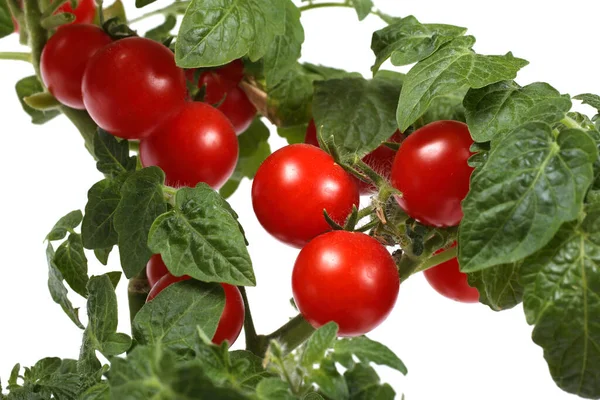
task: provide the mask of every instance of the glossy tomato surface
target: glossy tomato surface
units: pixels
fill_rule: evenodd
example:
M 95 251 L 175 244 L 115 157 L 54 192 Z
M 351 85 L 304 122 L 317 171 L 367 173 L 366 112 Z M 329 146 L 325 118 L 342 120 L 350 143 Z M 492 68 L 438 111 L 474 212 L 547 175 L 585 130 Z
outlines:
M 216 189 L 220 188 L 231 176 L 235 168 L 238 157 L 238 142 L 237 137 L 230 123 L 222 113 L 210 105 L 199 102 L 190 102 L 185 105 L 176 116 L 172 117 L 160 130 L 150 137 L 141 141 L 140 146 L 140 155 L 142 163 L 145 167 L 152 166 L 158 166 L 165 172 L 167 184 L 174 187 L 195 187 L 199 182 L 204 182 Z
M 333 231 L 317 237 L 302 249 L 295 263 L 292 276 L 292 286 L 294 299 L 299 310 L 307 321 L 315 327 L 319 327 L 331 321 L 338 323 L 340 336 L 359 336 L 367 333 L 384 321 L 395 305 L 399 290 L 400 281 L 395 263 L 386 248 L 373 238 L 365 234 L 342 231 Z
M 76 109 L 85 109 L 81 88 L 85 69 L 92 56 L 101 49 L 112 42 L 111 38 L 99 27 L 87 24 L 66 25 L 60 29 L 49 39 L 42 52 L 40 66 L 41 73 L 44 83 L 52 95 L 63 104 Z
M 342 224 L 352 210 L 352 205 L 359 206 L 359 194 L 355 183 L 350 175 L 334 161 L 330 155 L 314 146 L 303 144 L 294 144 L 280 149 L 268 157 L 259 168 L 254 179 L 252 189 L 252 200 L 255 213 L 259 221 L 266 231 L 283 242 L 296 247 L 302 247 L 312 239 L 320 234 L 332 230 L 322 214 L 324 209 L 337 222 Z
M 168 269 L 164 263 L 160 254 L 156 254 L 151 257 L 146 267 L 146 273 L 147 277 L 150 287 L 154 287 L 161 278 L 169 273 Z
M 395 158 L 392 169 L 391 182 L 403 195 L 395 198 L 408 215 L 427 225 L 438 227 L 448 227 L 458 225 L 463 215 L 461 203 L 469 191 L 470 176 L 473 170 L 467 162 L 471 154 L 470 147 L 473 143 L 466 124 L 455 121 L 437 121 L 415 131 L 404 140 Z
M 158 129 L 162 123 L 177 113 L 184 106 L 187 93 L 184 72 L 175 65 L 173 53 L 165 46 L 152 40 L 138 37 L 131 37 L 116 41 L 96 53 L 89 62 L 84 75 L 82 90 L 85 107 L 97 124 L 102 128 L 116 136 L 128 139 L 138 139 L 146 137 Z
M 152 286 L 147 298 L 146 302 L 153 300 L 157 296 L 165 289 L 169 286 L 175 283 L 191 279 L 191 277 L 187 276 L 176 277 L 169 273 L 161 278 Z
M 479 300 L 479 293 L 477 289 L 469 286 L 468 281 L 467 274 L 461 272 L 459 266 L 457 258 L 454 258 L 446 262 L 424 271 L 424 275 L 431 286 L 440 294 L 448 298 L 459 302 L 470 303 L 477 303 Z M 434 254 L 440 254 L 442 251 L 438 251 Z M 456 243 L 452 246 L 456 247 Z

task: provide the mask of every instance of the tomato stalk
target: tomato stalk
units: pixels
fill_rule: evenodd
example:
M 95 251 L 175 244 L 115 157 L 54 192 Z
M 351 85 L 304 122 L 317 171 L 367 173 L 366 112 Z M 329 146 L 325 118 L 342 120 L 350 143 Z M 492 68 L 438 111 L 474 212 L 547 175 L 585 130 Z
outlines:
M 23 61 L 30 63 L 32 63 L 32 58 L 31 53 L 23 52 L 0 52 L 0 60 L 4 60 Z
M 277 341 L 286 355 L 301 345 L 311 336 L 315 329 L 309 322 L 304 319 L 302 315 L 298 315 L 292 319 L 287 323 L 277 330 L 270 334 L 265 336 L 258 336 L 258 341 L 256 351 L 252 351 L 260 357 L 263 357 L 266 353 L 271 341 Z
M 43 28 L 49 30 L 55 29 L 63 25 L 71 23 L 75 21 L 75 15 L 71 13 L 65 13 L 61 13 L 44 18 L 42 18 L 40 23 Z
M 178 14 L 183 14 L 187 9 L 191 1 L 180 1 L 172 4 L 161 9 L 156 10 L 142 15 L 129 21 L 129 24 L 137 23 L 148 18 L 159 15 Z
M 146 267 L 137 276 L 129 280 L 128 287 L 128 299 L 130 314 L 130 319 L 132 322 L 139 311 L 144 305 L 151 289 L 146 275 Z
M 560 122 L 568 128 L 577 129 L 584 129 L 578 122 L 568 116 L 565 116 Z
M 245 287 L 239 287 L 240 292 L 244 303 L 245 316 L 244 317 L 244 331 L 245 335 L 246 349 L 258 355 L 260 351 L 260 338 L 256 331 L 253 320 Z
M 301 12 L 315 9 L 324 8 L 337 7 L 350 8 L 354 8 L 354 5 L 349 2 L 340 3 L 334 2 L 326 2 L 322 3 L 310 3 L 306 5 L 298 7 Z M 377 16 L 385 22 L 389 22 L 392 18 L 392 17 L 376 9 L 371 9 L 370 14 Z
M 50 17 L 62 6 L 70 0 L 56 0 L 49 4 L 45 7 L 42 6 L 41 9 L 43 9 L 43 13 L 42 14 L 41 19 L 44 19 Z

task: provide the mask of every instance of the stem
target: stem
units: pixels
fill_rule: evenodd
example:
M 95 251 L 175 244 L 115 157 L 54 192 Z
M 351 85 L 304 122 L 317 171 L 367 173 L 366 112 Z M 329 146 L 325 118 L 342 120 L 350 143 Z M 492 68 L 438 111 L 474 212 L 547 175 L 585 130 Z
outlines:
M 23 52 L 0 52 L 0 60 L 7 60 L 24 61 L 30 63 L 32 63 L 32 57 L 31 53 Z
M 73 109 L 62 105 L 59 108 L 62 113 L 76 126 L 84 140 L 86 149 L 96 159 L 94 151 L 94 138 L 97 130 L 97 126 L 86 111 Z
M 322 8 L 337 7 L 350 8 L 354 8 L 351 4 L 347 3 L 326 2 L 324 3 L 318 3 L 308 4 L 297 8 L 302 12 L 310 10 Z
M 316 330 L 299 314 L 273 333 L 262 337 L 262 342 L 261 355 L 265 354 L 271 340 L 277 340 L 282 346 L 282 347 L 287 354 L 292 351 L 305 342 L 312 334 Z
M 261 340 L 259 336 L 256 331 L 253 320 L 246 291 L 244 287 L 239 287 L 244 303 L 245 314 L 244 325 L 244 329 L 246 344 L 246 349 L 256 354 L 260 350 L 260 346 Z
M 370 215 L 374 212 L 375 209 L 372 204 L 358 211 L 358 219 L 359 221 L 366 217 Z
M 142 15 L 129 21 L 129 24 L 137 23 L 143 20 L 157 15 L 176 14 L 183 14 L 187 9 L 191 1 L 180 1 L 182 2 L 177 2 L 163 8 Z
M 55 29 L 61 26 L 75 21 L 75 15 L 71 13 L 58 13 L 60 14 L 50 16 L 42 19 L 41 21 L 41 25 L 44 29 L 49 30 Z
M 42 51 L 47 39 L 47 31 L 41 26 L 40 21 L 42 15 L 37 1 L 25 1 L 23 3 L 26 23 L 29 34 L 29 42 L 32 52 L 32 62 L 37 76 L 40 77 L 40 60 Z
M 413 273 L 418 273 L 437 266 L 452 259 L 457 257 L 457 249 L 458 248 L 454 247 L 447 250 L 428 259 L 414 270 Z
M 146 301 L 150 288 L 146 275 L 145 267 L 140 274 L 134 278 L 130 279 L 128 286 L 128 295 L 130 314 L 130 319 L 132 323 L 139 310 L 145 305 Z
M 584 129 L 579 123 L 570 117 L 569 116 L 565 116 L 560 122 L 568 128 L 577 129 Z
M 52 16 L 59 8 L 69 1 L 70 0 L 56 0 L 54 1 L 48 5 L 48 7 L 44 9 L 42 15 L 42 19 Z

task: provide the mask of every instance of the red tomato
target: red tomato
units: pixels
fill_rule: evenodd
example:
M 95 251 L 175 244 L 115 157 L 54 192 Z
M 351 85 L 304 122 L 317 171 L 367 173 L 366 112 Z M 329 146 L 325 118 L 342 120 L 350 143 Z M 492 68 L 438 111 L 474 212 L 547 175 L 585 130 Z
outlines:
M 217 328 L 212 339 L 213 343 L 219 345 L 226 339 L 231 346 L 235 342 L 239 335 L 243 326 L 245 315 L 244 303 L 240 292 L 237 287 L 222 283 L 225 296 L 225 304 L 223 312 L 219 320 Z M 146 302 L 153 300 L 162 290 L 174 283 L 191 279 L 189 276 L 176 277 L 168 273 L 160 279 L 152 288 L 147 298 Z
M 254 179 L 252 189 L 252 200 L 255 213 L 262 226 L 272 235 L 281 241 L 296 247 L 302 247 L 317 235 L 331 230 L 323 215 L 325 209 L 335 221 L 342 224 L 351 211 L 353 205 L 359 206 L 359 195 L 357 187 L 352 178 L 343 168 L 336 164 L 330 155 L 318 148 L 304 144 L 296 144 L 287 146 L 270 155 L 259 168 Z
M 68 12 L 74 14 L 75 20 L 73 23 L 89 24 L 93 22 L 95 17 L 96 12 L 95 1 L 93 0 L 79 0 L 78 5 L 74 11 L 69 2 L 68 2 L 58 8 L 56 14 L 63 12 Z M 13 23 L 15 28 L 15 32 L 19 32 L 19 26 L 17 21 L 13 17 Z M 22 0 L 19 2 L 22 6 Z M 54 1 L 50 1 L 51 3 Z
M 370 167 L 386 179 L 389 179 L 396 152 L 383 144 L 372 152 L 366 155 L 362 160 Z M 310 120 L 305 137 L 305 143 L 320 147 L 317 137 L 317 132 L 314 120 Z M 358 186 L 361 195 L 369 195 L 374 193 L 378 190 L 376 187 L 357 178 L 354 178 Z M 396 131 L 388 140 L 389 142 L 400 143 L 404 140 L 404 136 L 400 131 Z
M 81 89 L 84 72 L 88 62 L 93 55 L 102 48 L 112 42 L 111 38 L 99 27 L 87 24 L 77 24 L 62 27 L 49 39 L 42 52 L 41 57 L 40 68 L 43 81 L 52 95 L 63 104 L 76 109 L 85 109 Z
M 400 282 L 395 262 L 385 247 L 373 238 L 362 233 L 355 233 L 344 231 L 333 231 L 317 237 L 302 249 L 295 263 L 292 276 L 292 286 L 295 303 L 304 318 L 317 328 L 331 321 L 338 323 L 340 336 L 359 336 L 367 333 L 384 321 L 394 307 L 398 295 Z
M 82 90 L 85 107 L 97 124 L 102 128 L 116 136 L 127 139 L 140 139 L 148 136 L 169 118 L 178 113 L 185 103 L 187 91 L 184 72 L 175 65 L 173 53 L 165 46 L 152 40 L 138 37 L 130 37 L 112 43 L 96 53 L 89 62 L 84 75 Z
M 432 268 L 425 270 L 424 274 L 428 282 L 437 292 L 446 297 L 459 302 L 470 303 L 475 303 L 479 301 L 479 293 L 477 289 L 468 285 L 467 274 L 461 272 L 458 264 L 457 257 L 450 260 Z M 440 254 L 443 250 L 438 250 L 435 254 Z M 456 246 L 455 242 L 452 247 Z
M 463 215 L 461 203 L 469 191 L 470 176 L 473 170 L 467 162 L 471 154 L 470 147 L 473 143 L 466 124 L 455 121 L 437 121 L 423 127 L 413 133 L 404 140 L 395 158 L 392 169 L 391 180 L 394 187 L 403 193 L 395 198 L 408 215 L 426 225 L 438 227 L 448 227 L 458 225 Z
M 224 66 L 219 68 L 218 71 L 219 75 L 225 79 L 233 84 L 232 88 L 236 86 L 241 82 L 244 77 L 244 65 L 242 61 L 238 59 L 239 60 L 235 60 Z
M 160 254 L 156 254 L 151 257 L 146 267 L 146 273 L 147 277 L 150 287 L 154 287 L 161 278 L 169 273 L 168 269 L 164 263 Z
M 224 115 L 213 107 L 204 103 L 196 102 L 186 104 L 177 115 L 172 118 L 152 136 L 140 142 L 140 155 L 142 163 L 145 167 L 152 166 L 158 166 L 165 172 L 167 184 L 174 187 L 179 187 L 183 186 L 194 187 L 200 182 L 204 182 L 216 189 L 220 188 L 231 176 L 235 168 L 238 157 L 238 141 L 231 125 Z

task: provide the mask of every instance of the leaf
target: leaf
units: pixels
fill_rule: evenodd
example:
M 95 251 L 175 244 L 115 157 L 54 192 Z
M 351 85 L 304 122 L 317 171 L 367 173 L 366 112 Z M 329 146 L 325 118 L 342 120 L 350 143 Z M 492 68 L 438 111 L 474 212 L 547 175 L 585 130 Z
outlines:
M 263 366 L 263 360 L 252 353 L 244 350 L 243 350 L 229 352 L 229 358 L 232 366 L 231 368 L 233 376 L 239 386 L 250 389 L 255 389 L 259 382 L 271 376 L 265 369 Z
M 239 150 L 239 158 L 235 169 L 229 181 L 220 189 L 219 193 L 225 198 L 231 196 L 236 190 L 243 178 L 253 179 L 259 167 L 266 158 L 272 153 L 268 141 L 270 132 L 266 125 L 258 117 L 245 132 L 238 136 Z
M 48 287 L 52 298 L 55 303 L 59 304 L 65 313 L 80 329 L 85 329 L 80 320 L 78 314 L 79 308 L 74 308 L 71 302 L 68 298 L 68 292 L 63 282 L 64 278 L 57 267 L 54 263 L 55 252 L 51 244 L 48 242 L 46 253 L 49 270 Z
M 184 16 L 176 43 L 176 62 L 179 67 L 188 68 L 208 67 L 223 65 L 247 55 L 251 61 L 256 61 L 265 55 L 276 36 L 284 34 L 285 30 L 285 4 L 283 0 L 192 0 Z
M 24 388 L 34 387 L 35 392 L 40 394 L 47 398 L 64 399 L 75 399 L 80 392 L 81 379 L 79 375 L 70 371 L 62 371 L 62 360 L 58 358 L 46 358 L 39 361 L 31 368 L 26 368 L 24 376 Z
M 111 19 L 116 18 L 122 23 L 127 22 L 127 18 L 125 8 L 121 0 L 116 0 L 111 5 L 103 8 L 104 21 L 107 21 Z M 94 20 L 94 24 L 100 25 L 99 13 L 97 11 Z
M 315 91 L 313 103 L 313 111 L 315 124 L 320 132 L 327 137 L 333 135 L 336 145 L 347 154 L 355 155 L 361 158 L 378 147 L 397 130 L 396 122 L 394 118 L 401 87 L 397 80 L 393 80 L 385 76 L 377 76 L 371 81 L 360 78 L 335 79 L 315 82 Z
M 493 139 L 497 140 L 515 127 L 528 122 L 539 121 L 552 124 L 564 118 L 572 105 L 569 95 L 561 95 L 558 91 L 548 84 L 539 82 L 522 87 L 513 81 L 503 81 L 478 89 L 471 89 L 464 100 L 467 121 L 471 135 L 476 142 L 485 142 Z
M 593 179 L 592 165 L 598 155 L 594 142 L 585 132 L 578 130 L 565 130 L 555 137 L 550 126 L 539 121 L 520 126 L 504 137 L 490 153 L 486 163 L 472 175 L 469 193 L 462 204 L 464 216 L 459 229 L 459 263 L 463 272 L 471 272 L 501 264 L 512 263 L 532 254 L 547 244 L 564 222 L 574 220 L 580 212 L 585 194 Z
M 256 390 L 257 400 L 294 400 L 297 398 L 291 394 L 288 384 L 278 378 L 269 378 L 267 379 L 263 379 L 257 386 Z
M 387 59 L 391 57 L 391 63 L 396 66 L 409 65 L 427 58 L 437 51 L 441 46 L 457 37 L 464 35 L 468 29 L 451 25 L 435 24 L 421 24 L 413 15 L 403 18 L 398 18 L 386 27 L 375 32 L 372 37 L 371 48 L 375 54 L 376 60 L 372 69 L 375 74 Z
M 321 393 L 328 398 L 339 400 L 349 399 L 349 389 L 344 378 L 337 370 L 334 362 L 329 359 L 324 359 L 320 364 L 318 369 L 313 369 L 310 373 L 309 379 L 313 382 L 317 384 Z
M 584 104 L 590 105 L 590 106 L 594 108 L 600 113 L 600 96 L 594 94 L 586 93 L 585 94 L 581 94 L 573 97 L 573 99 L 580 100 Z
M 327 350 L 332 347 L 336 339 L 338 331 L 338 327 L 336 323 L 330 322 L 315 331 L 308 340 L 304 351 L 302 355 L 301 363 L 306 368 L 312 368 L 313 365 L 321 362 L 325 356 Z
M 165 20 L 162 24 L 146 32 L 145 37 L 153 40 L 161 42 L 165 40 L 171 36 L 171 31 L 176 27 L 177 19 L 175 15 L 170 14 L 165 16 Z
M 12 22 L 11 14 L 10 10 L 6 1 L 0 1 L 0 38 L 7 36 L 13 33 L 14 29 L 13 20 Z
M 353 355 L 363 362 L 372 362 L 379 365 L 385 365 L 398 371 L 405 375 L 408 373 L 407 369 L 403 362 L 386 346 L 370 339 L 364 336 L 352 338 L 342 339 L 335 342 L 334 351 L 335 355 Z
M 322 396 L 315 392 L 310 392 L 312 393 L 309 393 L 305 396 L 304 396 L 302 400 L 324 400 L 324 398 Z
M 587 208 L 587 215 L 582 223 L 572 223 L 564 224 L 550 243 L 541 250 L 524 261 L 521 273 L 525 288 L 524 307 L 528 323 L 534 325 L 533 340 L 544 349 L 544 356 L 549 365 L 552 376 L 559 387 L 568 392 L 587 398 L 600 398 L 600 302 L 600 207 L 595 205 Z
M 114 247 L 107 247 L 109 248 L 99 249 L 94 249 L 94 253 L 96 257 L 101 264 L 105 266 L 107 265 L 109 256 L 113 248 Z
M 43 93 L 43 88 L 36 76 L 30 76 L 19 80 L 16 84 L 16 92 L 23 109 L 31 118 L 33 124 L 41 125 L 51 120 L 61 113 L 57 110 L 51 110 L 41 111 L 32 108 L 25 103 L 23 99 L 39 93 Z M 13 28 L 11 20 L 11 33 Z
M 355 400 L 395 400 L 395 392 L 390 385 L 386 384 L 382 385 L 379 377 L 374 369 L 367 364 L 356 364 L 352 369 L 348 370 L 344 373 L 344 377 L 347 383 L 349 389 L 350 399 Z
M 427 111 L 412 125 L 415 130 L 430 123 L 442 120 L 450 120 L 466 122 L 465 111 L 463 104 L 463 100 L 466 94 L 466 90 L 459 90 L 459 91 L 447 94 L 443 96 L 437 97 L 432 101 Z
M 161 345 L 179 354 L 185 353 L 194 349 L 195 344 L 198 340 L 198 326 L 212 339 L 224 308 L 224 294 L 220 285 L 204 283 L 197 281 L 184 281 L 171 285 L 164 290 L 153 300 L 143 306 L 134 319 L 132 326 L 133 337 L 138 344 Z
M 307 124 L 298 125 L 289 127 L 277 127 L 277 131 L 278 135 L 286 140 L 290 144 L 304 143 L 307 129 Z
M 158 167 L 149 167 L 135 172 L 125 182 L 121 188 L 122 197 L 114 216 L 114 227 L 118 233 L 121 264 L 127 278 L 131 278 L 139 273 L 146 265 L 153 253 L 148 247 L 148 235 L 151 227 L 156 218 L 167 211 L 167 205 L 163 193 L 164 173 Z
M 111 400 L 110 387 L 106 381 L 100 383 L 93 386 L 85 391 L 81 396 L 81 400 Z
M 121 187 L 123 183 L 123 179 L 105 179 L 93 185 L 88 192 L 88 199 L 81 229 L 84 247 L 90 249 L 106 249 L 118 244 L 118 234 L 114 225 L 114 217 L 121 200 Z
M 135 5 L 137 8 L 141 8 L 146 6 L 155 2 L 157 0 L 135 0 Z
M 441 96 L 467 88 L 480 88 L 490 84 L 509 79 L 514 79 L 518 71 L 529 62 L 515 57 L 510 53 L 504 56 L 487 56 L 476 54 L 471 48 L 476 40 L 471 36 L 459 37 L 444 45 L 432 55 L 416 64 L 408 73 L 401 93 L 397 111 L 397 119 L 400 130 L 404 131 L 424 113 L 435 98 Z
M 82 221 L 83 216 L 80 210 L 76 210 L 69 213 L 60 219 L 54 226 L 48 235 L 47 234 L 46 240 L 51 241 L 55 241 L 64 239 L 69 232 L 73 232 L 75 228 L 77 228 Z
M 359 21 L 361 21 L 367 17 L 370 13 L 373 8 L 373 1 L 371 0 L 349 0 L 350 4 L 355 8 Z
M 283 0 L 284 4 L 284 25 L 285 29 L 283 33 L 275 38 L 269 47 L 263 59 L 264 67 L 264 74 L 266 78 L 267 86 L 269 89 L 284 79 L 288 71 L 294 68 L 298 59 L 300 58 L 302 45 L 304 41 L 304 30 L 300 20 L 300 11 L 291 0 Z
M 77 234 L 71 233 L 66 241 L 59 246 L 54 257 L 54 264 L 58 269 L 64 279 L 74 291 L 84 297 L 87 297 L 87 291 L 86 287 L 89 278 L 87 273 L 88 269 L 87 260 L 84 251 L 81 235 Z
M 98 127 L 97 133 L 94 137 L 94 153 L 97 159 L 97 169 L 104 174 L 108 176 L 115 177 L 125 172 L 130 172 L 135 171 L 137 160 L 135 156 L 130 156 L 129 145 L 127 140 L 118 141 L 115 137 Z
M 194 188 L 183 188 L 178 191 L 175 200 L 175 208 L 157 218 L 150 231 L 148 244 L 154 253 L 160 253 L 170 272 L 176 276 L 188 275 L 196 279 L 208 282 L 220 282 L 243 286 L 253 286 L 256 282 L 245 240 L 238 223 L 229 206 L 218 193 L 205 184 L 201 184 Z
M 510 309 L 516 306 L 522 302 L 523 292 L 523 286 L 519 283 L 520 271 L 522 261 L 510 264 L 503 264 L 468 274 L 468 281 L 469 285 L 476 288 L 480 295 L 479 301 L 488 306 L 495 311 L 501 311 Z

